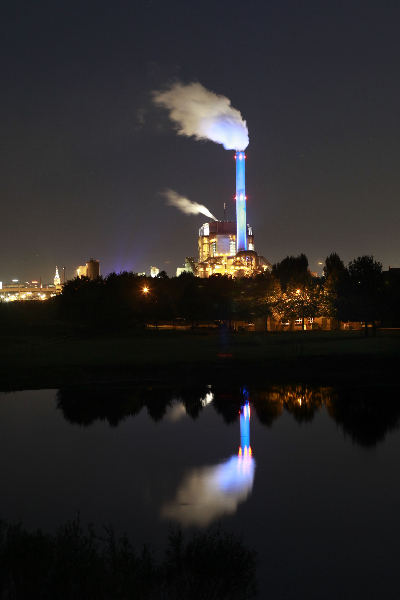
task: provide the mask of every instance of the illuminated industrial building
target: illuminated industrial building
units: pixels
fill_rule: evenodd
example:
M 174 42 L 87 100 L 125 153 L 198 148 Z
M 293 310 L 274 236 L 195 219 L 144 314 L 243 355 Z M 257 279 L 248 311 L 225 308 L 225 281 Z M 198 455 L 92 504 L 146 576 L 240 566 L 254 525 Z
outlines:
M 251 276 L 271 269 L 271 264 L 262 256 L 258 255 L 255 250 L 253 229 L 247 222 L 246 212 L 245 163 L 246 157 L 244 152 L 240 151 L 235 153 L 236 165 L 236 221 L 210 221 L 203 224 L 199 231 L 198 246 L 198 261 L 191 266 L 195 275 L 205 278 L 215 274 L 228 275 L 234 277 Z
M 98 260 L 91 258 L 86 264 L 78 267 L 77 270 L 77 277 L 87 277 L 91 280 L 97 279 L 100 275 L 100 265 Z

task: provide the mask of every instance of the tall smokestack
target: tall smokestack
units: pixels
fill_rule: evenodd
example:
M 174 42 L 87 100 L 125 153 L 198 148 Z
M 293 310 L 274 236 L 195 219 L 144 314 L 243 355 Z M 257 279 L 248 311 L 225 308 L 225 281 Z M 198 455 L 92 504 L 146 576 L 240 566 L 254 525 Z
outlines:
M 236 151 L 235 157 L 236 161 L 236 219 L 237 223 L 236 248 L 237 252 L 243 250 L 247 250 L 247 234 L 246 211 L 245 173 L 245 161 L 246 157 L 244 151 Z

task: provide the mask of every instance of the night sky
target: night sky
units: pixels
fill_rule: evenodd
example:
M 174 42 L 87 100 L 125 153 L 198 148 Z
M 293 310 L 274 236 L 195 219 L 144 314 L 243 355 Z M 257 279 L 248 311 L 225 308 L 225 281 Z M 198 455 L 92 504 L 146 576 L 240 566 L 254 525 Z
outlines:
M 216 93 L 228 96 L 247 121 L 250 135 L 247 165 L 248 222 L 254 227 L 256 250 L 272 262 L 304 251 L 313 271 L 334 250 L 346 261 L 363 254 L 372 254 L 387 267 L 400 266 L 399 247 L 400 148 L 399 131 L 400 82 L 399 2 L 350 0 L 190 2 L 164 1 L 3 1 L 0 17 L 1 41 L 1 201 L 0 280 L 42 278 L 44 282 L 53 278 L 56 264 L 66 266 L 68 276 L 91 256 L 100 260 L 102 273 L 124 270 L 146 271 L 154 264 L 172 275 L 187 255 L 197 255 L 197 230 L 206 219 L 202 216 L 187 216 L 166 205 L 161 193 L 167 187 L 205 205 L 221 219 L 225 200 L 234 218 L 235 167 L 233 153 L 216 144 L 177 136 L 164 110 L 151 105 L 151 93 L 178 79 L 186 83 L 197 81 Z

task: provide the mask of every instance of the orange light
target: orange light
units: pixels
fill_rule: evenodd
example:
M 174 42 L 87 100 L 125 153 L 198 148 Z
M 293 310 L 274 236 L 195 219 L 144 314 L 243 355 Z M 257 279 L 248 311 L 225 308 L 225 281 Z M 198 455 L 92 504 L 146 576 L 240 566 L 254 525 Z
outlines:
M 252 449 L 253 448 L 249 447 L 249 456 L 252 456 Z
M 242 456 L 242 449 L 243 448 L 239 447 L 238 455 L 241 456 Z
M 149 292 L 149 288 L 146 286 L 145 285 L 142 289 L 142 291 L 144 294 L 148 294 Z

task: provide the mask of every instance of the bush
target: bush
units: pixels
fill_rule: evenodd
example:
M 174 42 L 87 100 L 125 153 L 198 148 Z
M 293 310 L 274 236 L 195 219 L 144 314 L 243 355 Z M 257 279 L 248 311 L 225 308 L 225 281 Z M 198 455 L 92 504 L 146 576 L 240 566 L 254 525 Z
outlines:
M 123 600 L 133 598 L 143 600 L 163 599 L 168 600 L 186 598 L 193 600 L 244 600 L 255 596 L 255 554 L 244 546 L 240 539 L 219 530 L 198 533 L 186 540 L 180 531 L 171 532 L 163 558 L 158 561 L 148 548 L 144 547 L 141 552 L 137 552 L 126 537 L 117 539 L 111 529 L 106 529 L 102 538 L 92 528 L 84 529 L 78 518 L 62 527 L 55 535 L 45 534 L 40 531 L 28 532 L 22 526 L 0 522 L 0 597 L 15 600 L 23 598 L 36 598 L 42 600 L 70 600 L 74 599 Z

